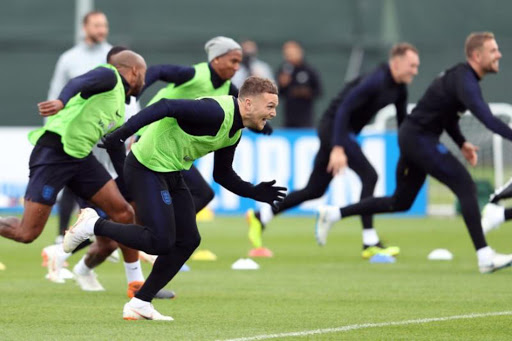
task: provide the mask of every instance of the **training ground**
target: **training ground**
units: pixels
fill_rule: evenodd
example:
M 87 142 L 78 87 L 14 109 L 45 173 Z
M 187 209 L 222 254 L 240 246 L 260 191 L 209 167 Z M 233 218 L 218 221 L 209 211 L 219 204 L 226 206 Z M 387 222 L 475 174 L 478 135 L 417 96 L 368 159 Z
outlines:
M 50 220 L 43 235 L 31 245 L 24 245 L 0 238 L 0 261 L 8 267 L 0 272 L 0 340 L 268 340 L 512 340 L 512 269 L 506 269 L 490 275 L 479 274 L 472 245 L 461 219 L 402 219 L 380 218 L 374 220 L 382 240 L 389 245 L 399 245 L 402 251 L 395 264 L 371 264 L 361 258 L 361 236 L 359 219 L 349 219 L 335 225 L 325 247 L 318 247 L 314 241 L 312 217 L 299 218 L 279 217 L 269 225 L 265 234 L 265 245 L 275 252 L 274 258 L 256 260 L 262 268 L 255 271 L 233 271 L 229 266 L 239 258 L 246 257 L 249 247 L 246 235 L 247 229 L 244 218 L 217 218 L 212 222 L 200 224 L 202 239 L 201 248 L 213 251 L 218 257 L 217 261 L 188 261 L 192 271 L 179 273 L 169 287 L 179 296 L 173 301 L 154 301 L 155 306 L 162 314 L 174 316 L 174 322 L 136 321 L 122 321 L 122 307 L 127 300 L 124 267 L 120 264 L 106 263 L 97 269 L 100 282 L 106 287 L 106 292 L 82 292 L 70 279 L 64 284 L 55 284 L 43 279 L 47 269 L 41 267 L 40 250 L 53 241 L 56 231 L 56 218 Z M 497 251 L 512 253 L 512 227 L 506 225 L 489 235 L 488 241 Z M 435 248 L 448 248 L 454 255 L 454 261 L 428 261 L 427 254 Z M 71 267 L 81 258 L 81 253 L 69 259 Z M 150 265 L 144 264 L 145 276 L 149 273 Z

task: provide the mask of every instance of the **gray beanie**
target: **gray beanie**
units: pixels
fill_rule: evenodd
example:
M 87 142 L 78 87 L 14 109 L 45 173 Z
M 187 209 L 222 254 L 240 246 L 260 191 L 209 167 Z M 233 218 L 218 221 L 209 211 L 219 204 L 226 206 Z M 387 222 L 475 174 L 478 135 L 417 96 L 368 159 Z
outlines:
M 222 36 L 218 36 L 209 40 L 205 45 L 205 50 L 208 56 L 208 60 L 209 62 L 216 58 L 225 54 L 232 50 L 242 50 L 241 46 L 235 41 L 233 39 Z

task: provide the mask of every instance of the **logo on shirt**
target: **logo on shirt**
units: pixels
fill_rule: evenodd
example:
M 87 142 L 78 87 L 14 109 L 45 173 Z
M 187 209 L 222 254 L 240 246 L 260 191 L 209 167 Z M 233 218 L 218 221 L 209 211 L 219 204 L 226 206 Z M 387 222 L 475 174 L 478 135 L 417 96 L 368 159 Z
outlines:
M 187 155 L 185 155 L 183 159 L 185 160 L 183 161 L 191 162 L 195 160 L 191 157 Z
M 168 190 L 162 190 L 161 192 L 162 200 L 163 200 L 165 204 L 170 205 L 172 201 L 170 194 Z
M 123 115 L 119 114 L 119 110 L 116 111 L 116 116 L 120 118 L 123 117 L 121 116 Z

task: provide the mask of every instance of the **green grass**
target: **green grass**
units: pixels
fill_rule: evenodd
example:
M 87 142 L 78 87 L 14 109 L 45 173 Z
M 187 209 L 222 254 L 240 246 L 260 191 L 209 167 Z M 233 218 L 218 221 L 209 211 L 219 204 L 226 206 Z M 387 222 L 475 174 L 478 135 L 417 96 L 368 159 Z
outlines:
M 0 239 L 0 259 L 8 268 L 0 273 L 0 340 L 216 340 L 338 327 L 355 324 L 375 323 L 491 312 L 510 311 L 512 270 L 507 269 L 490 275 L 478 274 L 475 255 L 461 219 L 375 219 L 382 239 L 403 249 L 395 264 L 372 264 L 360 258 L 361 245 L 359 220 L 351 219 L 337 224 L 331 233 L 326 247 L 318 248 L 313 239 L 313 218 L 282 218 L 272 221 L 265 235 L 265 245 L 275 252 L 275 258 L 256 260 L 262 267 L 257 271 L 232 271 L 229 266 L 238 258 L 245 257 L 249 248 L 246 239 L 246 226 L 243 218 L 216 218 L 215 222 L 199 224 L 203 238 L 202 248 L 211 250 L 219 256 L 216 262 L 188 262 L 193 271 L 179 274 L 169 287 L 177 292 L 178 298 L 172 301 L 154 301 L 157 310 L 175 317 L 175 322 L 122 321 L 122 306 L 126 302 L 124 270 L 121 264 L 106 263 L 97 269 L 100 280 L 108 291 L 99 293 L 82 292 L 72 281 L 60 285 L 44 280 L 45 269 L 40 266 L 40 249 L 54 239 L 55 219 L 50 222 L 44 234 L 32 245 L 21 245 L 4 239 Z M 284 338 L 293 340 L 510 340 L 512 333 L 512 315 L 399 326 L 388 326 L 309 336 Z M 490 236 L 489 243 L 502 252 L 512 252 L 512 229 L 505 226 Z M 427 254 L 434 248 L 448 248 L 456 256 L 452 262 L 433 262 L 426 259 Z M 80 258 L 75 256 L 69 260 L 73 266 Z M 150 268 L 145 265 L 145 274 Z

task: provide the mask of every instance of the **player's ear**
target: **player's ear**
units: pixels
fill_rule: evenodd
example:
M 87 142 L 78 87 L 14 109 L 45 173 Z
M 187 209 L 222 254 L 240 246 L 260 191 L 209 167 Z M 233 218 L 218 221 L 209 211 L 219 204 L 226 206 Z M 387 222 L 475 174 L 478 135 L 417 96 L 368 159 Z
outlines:
M 246 108 L 250 108 L 252 105 L 252 99 L 250 97 L 246 97 L 245 99 L 244 97 L 244 102 L 246 106 Z

